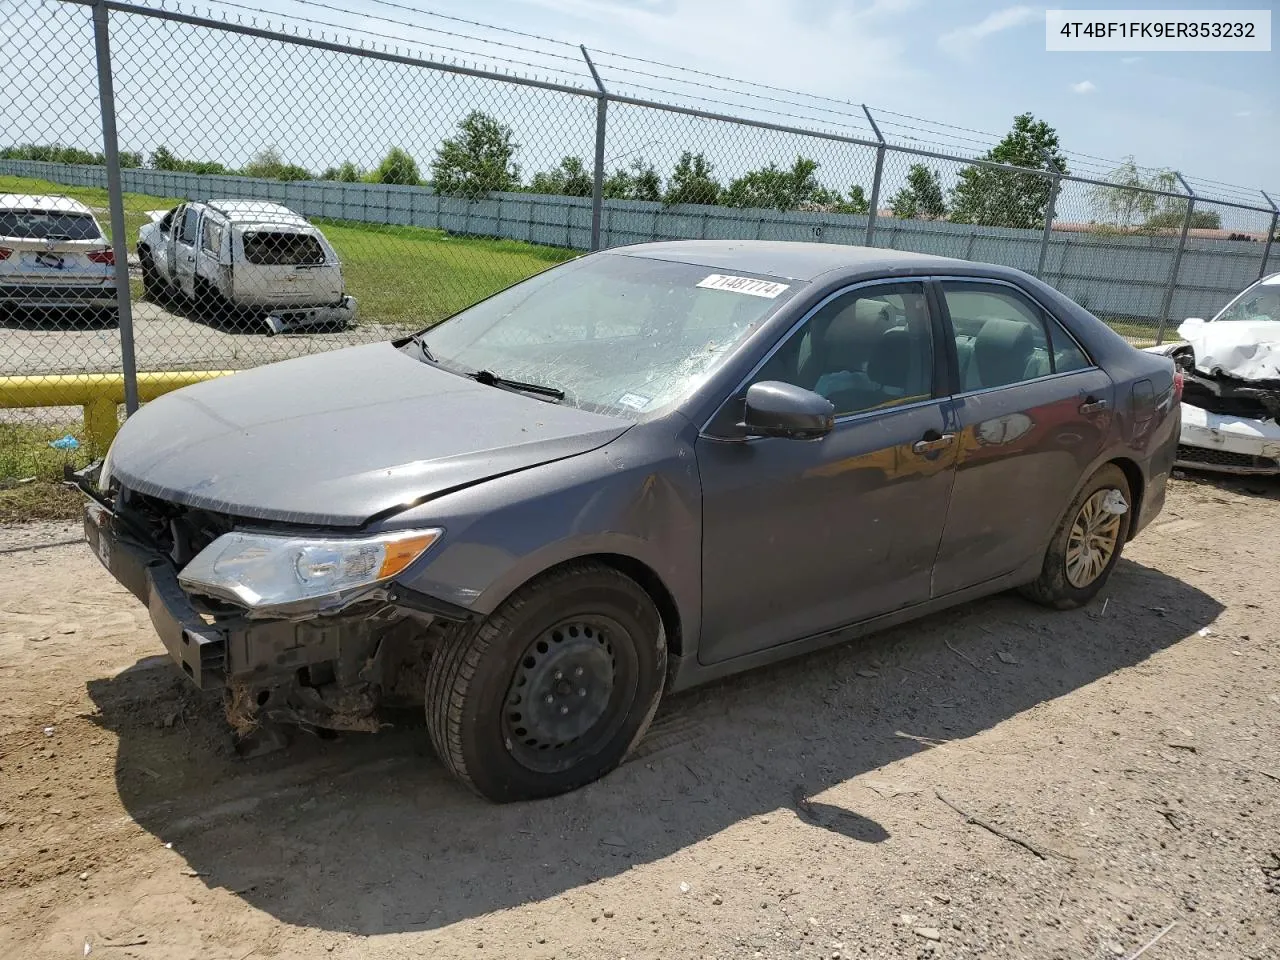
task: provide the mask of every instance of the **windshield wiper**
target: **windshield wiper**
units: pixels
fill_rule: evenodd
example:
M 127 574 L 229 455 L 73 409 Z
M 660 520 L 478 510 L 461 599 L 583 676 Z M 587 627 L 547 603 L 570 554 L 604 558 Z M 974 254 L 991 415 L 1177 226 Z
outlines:
M 423 359 L 433 363 L 437 362 L 435 357 L 431 352 L 426 342 L 422 333 L 417 333 L 409 337 L 409 340 L 417 346 Z
M 502 387 L 549 398 L 556 400 L 564 400 L 565 392 L 558 388 L 551 386 L 531 383 L 499 377 L 490 370 L 476 370 L 470 377 L 483 385 Z

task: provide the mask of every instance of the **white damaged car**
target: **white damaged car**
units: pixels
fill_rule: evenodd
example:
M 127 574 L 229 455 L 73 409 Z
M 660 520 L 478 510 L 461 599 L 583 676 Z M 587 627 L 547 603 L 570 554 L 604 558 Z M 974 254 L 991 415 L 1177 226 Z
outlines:
M 1211 319 L 1189 318 L 1178 327 L 1179 341 L 1147 349 L 1174 358 L 1184 376 L 1181 430 L 1177 461 L 1182 467 L 1236 474 L 1280 474 L 1280 273 L 1265 276 L 1242 292 Z
M 348 326 L 356 320 L 357 301 L 345 293 L 341 264 L 335 250 L 319 229 L 291 209 L 268 201 L 231 199 L 184 203 L 168 211 L 149 211 L 150 222 L 140 229 L 137 249 L 145 294 L 151 299 L 174 297 L 189 301 L 204 318 L 240 323 L 251 318 L 271 334 L 313 326 Z

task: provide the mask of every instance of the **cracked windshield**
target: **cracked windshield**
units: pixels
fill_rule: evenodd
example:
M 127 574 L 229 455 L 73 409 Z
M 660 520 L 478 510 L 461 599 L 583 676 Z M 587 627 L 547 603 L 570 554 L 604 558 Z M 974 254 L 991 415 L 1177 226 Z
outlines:
M 760 323 L 795 292 L 799 283 L 725 276 L 707 267 L 625 255 L 615 255 L 574 262 L 548 271 L 472 307 L 424 334 L 432 355 L 445 367 L 463 372 L 487 370 L 502 378 L 556 388 L 565 392 L 564 403 L 596 411 L 631 416 L 659 409 L 692 393 Z

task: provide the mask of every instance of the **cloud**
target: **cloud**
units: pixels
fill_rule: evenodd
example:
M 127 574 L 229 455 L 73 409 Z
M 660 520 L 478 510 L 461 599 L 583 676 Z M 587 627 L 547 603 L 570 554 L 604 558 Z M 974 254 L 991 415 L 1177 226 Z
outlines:
M 1141 61 L 1143 58 L 1139 56 L 1129 56 L 1121 58 L 1121 62 L 1125 64 L 1133 64 Z
M 1085 80 L 1077 83 L 1071 84 L 1072 91 L 1077 94 L 1090 94 L 1096 92 L 1098 88 L 1091 80 Z
M 994 34 L 1019 27 L 1041 19 L 1043 14 L 1035 9 L 1025 6 L 1013 6 L 992 13 L 978 23 L 958 28 L 941 35 L 938 39 L 938 45 L 945 51 L 957 57 L 965 58 L 973 55 L 984 39 Z
M 1242 118 L 1248 117 L 1252 115 L 1252 110 L 1240 110 L 1235 112 L 1234 116 Z

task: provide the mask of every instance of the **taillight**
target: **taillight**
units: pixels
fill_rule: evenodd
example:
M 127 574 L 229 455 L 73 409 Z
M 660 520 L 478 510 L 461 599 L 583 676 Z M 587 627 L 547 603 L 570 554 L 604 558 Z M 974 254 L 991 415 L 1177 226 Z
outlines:
M 92 262 L 101 264 L 114 265 L 115 262 L 114 251 L 109 248 L 104 250 L 98 250 L 92 251 L 87 254 L 88 259 Z
M 13 252 L 11 248 L 0 247 L 0 261 L 7 260 L 11 256 Z
M 1173 403 L 1180 403 L 1183 394 L 1184 380 L 1184 373 L 1180 370 L 1175 370 L 1173 382 Z

